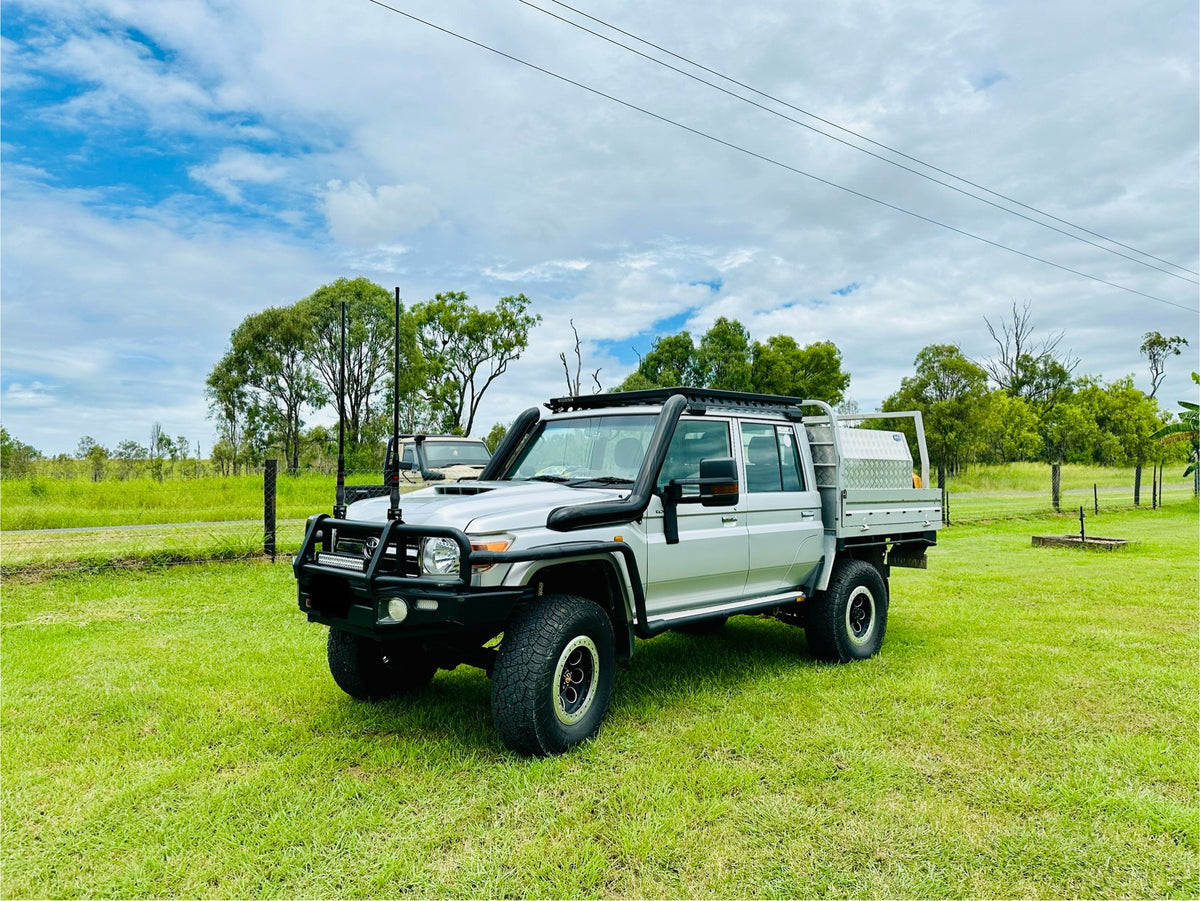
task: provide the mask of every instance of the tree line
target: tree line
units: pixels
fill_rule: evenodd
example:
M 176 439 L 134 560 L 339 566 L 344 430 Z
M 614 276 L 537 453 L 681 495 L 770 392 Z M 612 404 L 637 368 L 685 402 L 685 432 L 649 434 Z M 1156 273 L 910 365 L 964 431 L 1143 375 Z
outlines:
M 921 410 L 931 462 L 939 469 L 939 480 L 969 464 L 1031 461 L 1135 467 L 1135 497 L 1139 486 L 1142 465 L 1182 459 L 1195 449 L 1161 445 L 1156 434 L 1171 421 L 1171 413 L 1160 411 L 1155 395 L 1163 380 L 1168 359 L 1179 355 L 1187 339 L 1148 331 L 1139 349 L 1147 359 L 1152 388 L 1149 394 L 1137 389 L 1131 374 L 1106 383 L 1090 375 L 1074 375 L 1080 360 L 1060 350 L 1063 333 L 1038 337 L 1027 303 L 1020 310 L 1014 303 L 1011 318 L 996 325 L 984 319 L 996 347 L 993 357 L 979 362 L 968 359 L 957 344 L 930 344 L 915 357 L 913 375 L 902 379 L 899 389 L 882 402 L 882 411 Z
M 218 433 L 208 464 L 221 475 L 257 468 L 266 456 L 281 455 L 288 470 L 332 468 L 337 432 L 324 426 L 306 427 L 306 418 L 337 401 L 340 379 L 342 302 L 347 314 L 344 401 L 348 468 L 376 469 L 391 428 L 392 397 L 398 391 L 402 431 L 470 434 L 485 392 L 527 348 L 529 332 L 540 320 L 523 294 L 501 298 L 492 310 L 474 308 L 465 292 L 447 292 L 399 311 L 399 383 L 393 377 L 393 337 L 398 329 L 393 295 L 370 280 L 341 278 L 289 306 L 273 307 L 247 316 L 231 333 L 229 346 L 208 375 L 204 389 Z M 995 346 L 991 357 L 972 361 L 956 343 L 930 343 L 915 356 L 912 372 L 880 406 L 881 411 L 921 410 L 930 457 L 942 477 L 972 464 L 1030 461 L 1134 466 L 1194 458 L 1200 451 L 1187 409 L 1180 422 L 1159 408 L 1156 396 L 1168 364 L 1188 342 L 1183 337 L 1147 332 L 1139 349 L 1147 361 L 1151 390 L 1143 393 L 1129 374 L 1109 382 L 1075 372 L 1081 361 L 1062 349 L 1063 333 L 1039 334 L 1028 306 L 1013 304 L 1009 319 L 983 322 Z M 721 317 L 697 339 L 687 330 L 657 338 L 633 371 L 613 391 L 685 385 L 823 400 L 844 413 L 858 413 L 838 346 L 827 340 L 802 346 L 788 334 L 755 341 L 739 320 Z M 126 440 L 110 451 L 85 435 L 73 458 L 93 477 L 186 474 L 191 444 L 182 436 L 172 438 L 155 422 L 148 445 Z M 0 468 L 6 478 L 26 475 L 42 455 L 0 428 Z M 583 361 L 576 331 L 574 379 L 565 354 L 560 353 L 569 393 L 581 392 Z M 496 423 L 485 440 L 494 448 L 507 429 Z M 601 392 L 598 369 L 591 378 Z

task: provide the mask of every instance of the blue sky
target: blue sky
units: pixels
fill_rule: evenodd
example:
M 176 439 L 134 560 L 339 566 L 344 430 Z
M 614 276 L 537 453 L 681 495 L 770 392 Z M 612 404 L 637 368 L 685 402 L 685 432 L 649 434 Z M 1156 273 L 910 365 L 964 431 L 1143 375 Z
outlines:
M 12 434 L 48 453 L 70 452 L 85 434 L 111 447 L 127 437 L 145 443 L 153 424 L 210 445 L 202 382 L 240 320 L 267 306 L 292 302 L 340 276 L 366 276 L 414 301 L 461 289 L 481 306 L 523 292 L 543 319 L 524 358 L 488 392 L 481 430 L 565 388 L 558 353 L 573 354 L 572 321 L 583 340 L 584 367 L 615 385 L 660 336 L 686 328 L 698 337 L 719 315 L 740 319 L 760 341 L 774 334 L 838 343 L 851 376 L 850 397 L 869 410 L 895 389 L 923 345 L 952 340 L 977 360 L 993 352 L 985 326 L 1027 300 L 1042 332 L 1058 332 L 1089 374 L 1148 382 L 1137 348 L 1145 331 L 1184 335 L 1191 343 L 1159 393 L 1167 405 L 1191 393 L 1187 372 L 1199 367 L 1195 276 L 1161 273 L 968 199 L 631 55 L 517 2 L 399 3 L 399 8 L 790 167 L 785 170 L 549 78 L 359 0 L 219 3 L 214 0 L 4 0 L 0 121 L 0 419 Z M 1084 17 L 1077 2 L 790 2 L 638 4 L 608 0 L 585 10 L 871 139 L 1197 272 L 1198 13 L 1194 2 L 1102 2 Z M 1169 303 L 1159 303 L 938 228 L 793 173 L 795 169 Z

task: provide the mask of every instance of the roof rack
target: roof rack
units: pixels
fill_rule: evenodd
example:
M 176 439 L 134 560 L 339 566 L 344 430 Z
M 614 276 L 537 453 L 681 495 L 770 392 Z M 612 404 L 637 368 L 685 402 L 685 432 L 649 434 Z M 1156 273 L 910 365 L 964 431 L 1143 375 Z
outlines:
M 790 418 L 799 419 L 801 406 L 806 403 L 797 398 L 775 395 L 678 386 L 622 392 L 554 398 L 545 405 L 554 413 L 616 407 L 660 405 L 672 396 L 681 395 L 687 399 L 689 413 L 702 413 L 709 407 L 727 409 L 783 413 Z

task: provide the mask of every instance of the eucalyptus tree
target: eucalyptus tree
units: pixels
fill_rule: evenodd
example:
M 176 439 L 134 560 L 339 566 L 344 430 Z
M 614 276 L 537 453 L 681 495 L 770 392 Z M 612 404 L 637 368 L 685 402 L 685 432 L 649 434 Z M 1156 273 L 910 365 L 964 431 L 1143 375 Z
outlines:
M 541 321 L 541 316 L 527 312 L 530 302 L 524 294 L 502 297 L 493 309 L 480 309 L 470 304 L 465 292 L 444 292 L 425 302 L 414 305 L 412 311 L 415 327 L 415 341 L 426 368 L 420 393 L 439 417 L 441 429 L 470 434 L 484 393 L 527 348 L 530 330 Z
M 917 409 L 921 411 L 931 460 L 938 469 L 939 485 L 944 483 L 945 473 L 969 461 L 985 440 L 987 384 L 988 372 L 964 356 L 956 344 L 935 344 L 924 347 L 914 359 L 915 375 L 902 379 L 900 390 L 883 401 L 882 410 L 886 412 Z
M 328 396 L 311 362 L 308 351 L 311 326 L 307 310 L 295 304 L 290 307 L 272 307 L 246 317 L 231 335 L 230 348 L 209 375 L 210 398 L 221 410 L 232 409 L 241 401 L 246 405 L 238 414 L 244 415 L 247 429 L 258 423 L 279 445 L 290 473 L 298 470 L 304 411 L 324 404 Z
M 344 398 L 347 439 L 352 452 L 374 437 L 372 427 L 390 407 L 388 403 L 394 367 L 396 310 L 393 295 L 367 278 L 352 279 L 341 278 L 316 290 L 296 305 L 307 324 L 307 353 L 327 396 L 336 405 L 340 393 Z M 414 319 L 400 306 L 400 391 L 402 396 L 415 390 L 425 379 L 424 365 L 416 345 Z M 345 389 L 340 385 L 342 353 L 341 311 L 343 300 L 346 305 L 345 368 Z
M 764 343 L 755 342 L 752 349 L 751 373 L 753 390 L 757 392 L 824 401 L 835 407 L 842 402 L 851 377 L 842 369 L 841 352 L 832 341 L 819 341 L 801 348 L 793 337 L 775 334 Z

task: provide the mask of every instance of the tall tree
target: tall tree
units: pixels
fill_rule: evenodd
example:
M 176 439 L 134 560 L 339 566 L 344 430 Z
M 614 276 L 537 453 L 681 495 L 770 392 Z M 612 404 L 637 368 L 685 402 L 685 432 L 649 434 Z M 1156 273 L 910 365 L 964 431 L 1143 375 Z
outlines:
M 208 415 L 217 421 L 217 446 L 213 450 L 214 459 L 219 457 L 222 473 L 226 475 L 237 475 L 242 461 L 242 448 L 250 412 L 250 399 L 246 389 L 246 385 L 238 371 L 238 363 L 230 348 L 212 369 L 204 383 L 204 395 L 208 400 Z
M 843 371 L 840 349 L 831 341 L 816 342 L 801 348 L 791 336 L 777 335 L 769 338 L 766 343 L 755 342 L 752 351 L 752 387 L 755 392 L 824 401 L 835 407 L 841 403 L 851 378 Z
M 656 338 L 650 351 L 640 359 L 638 368 L 615 390 L 627 391 L 659 387 L 668 387 L 698 385 L 696 347 L 690 332 L 685 330 L 673 335 Z
M 1181 348 L 1188 345 L 1187 339 L 1180 336 L 1165 337 L 1157 331 L 1146 332 L 1140 348 L 1141 354 L 1147 357 L 1151 381 L 1151 390 L 1149 397 L 1154 398 L 1165 376 L 1165 369 L 1166 361 L 1172 356 L 1178 356 L 1182 353 Z
M 997 355 L 985 363 L 985 370 L 997 386 L 1011 394 L 1039 404 L 1051 405 L 1062 400 L 1069 391 L 1072 375 L 1079 362 L 1078 358 L 1058 350 L 1064 336 L 1062 331 L 1037 339 L 1029 305 L 1027 300 L 1020 310 L 1013 302 L 1010 320 L 1001 320 L 995 325 L 985 316 L 985 324 L 997 348 Z
M 883 401 L 882 410 L 886 412 L 917 409 L 921 411 L 931 460 L 938 468 L 939 484 L 943 483 L 946 470 L 956 468 L 968 460 L 982 441 L 985 421 L 985 399 L 987 395 L 987 374 L 984 369 L 967 359 L 957 345 L 935 344 L 921 349 L 914 361 L 914 376 L 902 379 L 900 390 Z
M 441 412 L 442 428 L 469 435 L 485 391 L 527 347 L 529 332 L 542 318 L 527 312 L 530 301 L 522 294 L 501 298 L 494 309 L 481 310 L 468 303 L 468 294 L 461 292 L 445 292 L 413 307 L 417 344 L 428 367 L 423 393 L 432 408 Z
M 209 385 L 220 384 L 226 399 L 241 391 L 248 400 L 247 431 L 260 422 L 278 441 L 289 471 L 294 473 L 298 469 L 304 409 L 322 405 L 328 398 L 306 353 L 311 329 L 306 312 L 297 305 L 292 307 L 273 307 L 247 317 L 232 333 L 230 349 L 209 377 Z
M 1151 390 L 1149 397 L 1154 398 L 1165 376 L 1165 365 L 1170 356 L 1177 356 L 1181 354 L 1181 348 L 1189 343 L 1181 336 L 1165 337 L 1157 331 L 1144 333 L 1144 339 L 1140 347 L 1140 352 L 1147 357 L 1151 381 Z M 1140 494 L 1142 477 L 1145 460 L 1144 452 L 1139 455 L 1135 465 L 1135 475 L 1134 498 L 1135 505 L 1140 503 Z
M 738 321 L 720 317 L 702 337 L 696 356 L 696 368 L 700 386 L 723 390 L 748 391 L 752 389 L 752 371 L 749 333 L 743 324 Z
M 368 440 L 366 429 L 373 416 L 381 413 L 393 367 L 395 331 L 395 307 L 393 296 L 382 287 L 362 277 L 353 279 L 342 278 L 320 288 L 297 304 L 308 323 L 308 354 L 328 396 L 336 406 L 340 389 L 341 345 L 341 304 L 345 300 L 347 314 L 345 380 L 344 393 L 347 439 L 353 450 Z M 415 324 L 402 305 L 400 322 L 401 394 L 411 391 L 424 382 L 423 362 L 416 347 Z

